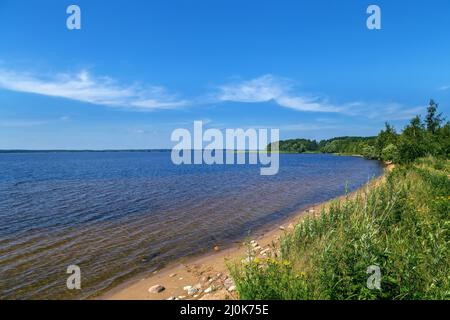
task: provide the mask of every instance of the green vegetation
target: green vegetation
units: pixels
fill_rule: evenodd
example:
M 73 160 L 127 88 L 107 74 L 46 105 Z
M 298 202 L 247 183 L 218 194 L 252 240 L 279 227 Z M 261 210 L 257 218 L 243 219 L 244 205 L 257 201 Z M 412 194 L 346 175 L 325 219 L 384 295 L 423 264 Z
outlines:
M 283 152 L 290 153 L 297 153 L 314 152 L 318 152 L 319 150 L 319 146 L 317 142 L 313 140 L 303 139 L 291 139 L 293 140 L 288 140 L 280 141 L 279 144 L 279 150 Z M 269 151 L 271 149 L 271 145 L 269 145 L 268 147 Z
M 448 158 L 450 155 L 450 122 L 446 122 L 442 115 L 438 111 L 438 104 L 431 100 L 427 110 L 427 114 L 424 121 L 418 116 L 413 118 L 400 134 L 388 123 L 385 124 L 385 128 L 375 137 L 340 137 L 318 142 L 314 140 L 300 139 L 287 140 L 279 142 L 279 148 L 280 152 L 300 153 L 307 152 L 316 152 L 331 153 L 353 155 L 361 155 L 370 159 L 375 159 L 397 163 L 410 163 L 418 158 L 430 155 L 441 158 Z M 270 150 L 272 146 L 269 144 L 268 149 Z
M 450 299 L 450 122 L 444 123 L 442 115 L 437 113 L 438 105 L 431 99 L 425 122 L 418 117 L 413 118 L 399 135 L 389 123 L 375 138 L 358 138 L 344 137 L 320 142 L 314 151 L 336 153 L 361 154 L 366 157 L 397 163 L 395 169 L 387 174 L 383 182 L 368 187 L 354 196 L 347 196 L 344 201 L 335 201 L 317 217 L 307 216 L 289 232 L 284 235 L 279 246 L 275 245 L 271 254 L 264 256 L 250 256 L 247 262 L 229 265 L 241 299 Z M 373 265 L 380 270 L 381 289 L 369 288 L 368 281 Z M 303 150 L 293 139 L 280 144 L 282 150 Z
M 291 153 L 302 153 L 311 152 L 320 153 L 318 152 L 327 153 L 354 154 L 361 154 L 361 150 L 368 146 L 374 146 L 376 137 L 338 137 L 318 142 L 314 140 L 302 139 L 295 139 L 279 141 L 279 148 L 280 152 Z M 268 150 L 271 150 L 272 145 L 268 145 Z
M 375 144 L 376 138 L 374 137 L 339 137 L 328 140 L 324 140 L 319 143 L 321 152 L 328 153 L 334 153 L 356 155 L 364 155 L 364 153 L 370 154 Z
M 450 299 L 450 180 L 450 161 L 430 157 L 417 160 L 412 164 L 398 166 L 387 175 L 385 183 L 369 188 L 353 198 L 348 197 L 344 202 L 336 201 L 318 217 L 307 217 L 281 239 L 280 253 L 265 257 L 255 257 L 248 263 L 241 263 L 230 266 L 241 299 Z M 367 283 L 369 266 L 379 266 L 381 274 L 381 289 L 369 289 Z

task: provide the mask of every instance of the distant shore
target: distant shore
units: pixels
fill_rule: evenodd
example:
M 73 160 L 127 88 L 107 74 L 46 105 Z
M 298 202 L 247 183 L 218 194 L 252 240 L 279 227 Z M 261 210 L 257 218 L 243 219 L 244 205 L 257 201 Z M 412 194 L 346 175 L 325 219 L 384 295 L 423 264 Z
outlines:
M 214 247 L 209 253 L 175 262 L 151 274 L 130 280 L 97 297 L 96 299 L 109 300 L 209 300 L 238 299 L 233 282 L 229 275 L 227 264 L 245 259 L 249 249 L 256 250 L 260 253 L 267 251 L 275 250 L 283 234 L 292 230 L 297 223 L 307 215 L 318 216 L 322 210 L 327 208 L 334 202 L 354 197 L 365 188 L 369 188 L 379 184 L 384 180 L 386 171 L 390 171 L 394 166 L 387 164 L 383 174 L 353 192 L 306 208 L 299 211 L 275 225 L 268 226 L 253 234 L 251 239 L 244 239 L 225 248 Z

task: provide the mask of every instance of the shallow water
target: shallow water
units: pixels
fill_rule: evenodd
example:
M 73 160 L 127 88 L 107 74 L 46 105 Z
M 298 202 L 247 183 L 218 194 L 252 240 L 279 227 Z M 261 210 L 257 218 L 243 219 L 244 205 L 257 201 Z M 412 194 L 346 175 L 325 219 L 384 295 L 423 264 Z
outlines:
M 377 162 L 355 157 L 341 157 L 329 155 L 281 155 L 279 175 L 273 176 L 260 176 L 259 167 L 254 165 L 176 166 L 172 164 L 169 152 L 69 152 L 55 153 L 0 154 L 0 298 L 33 299 L 88 298 L 140 273 L 152 271 L 182 257 L 200 253 L 217 245 L 225 245 L 248 234 L 266 224 L 286 217 L 298 210 L 312 204 L 330 199 L 345 193 L 346 183 L 349 191 L 355 190 L 373 177 L 381 174 L 384 168 Z M 66 287 L 66 267 L 74 264 L 80 266 L 82 274 L 82 290 L 69 291 Z

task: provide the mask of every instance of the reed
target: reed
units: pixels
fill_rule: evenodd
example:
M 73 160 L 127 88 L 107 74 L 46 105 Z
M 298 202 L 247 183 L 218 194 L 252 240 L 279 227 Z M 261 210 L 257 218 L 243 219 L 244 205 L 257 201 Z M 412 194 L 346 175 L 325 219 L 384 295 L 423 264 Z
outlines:
M 349 197 L 343 201 L 336 201 L 318 217 L 306 217 L 291 231 L 282 237 L 278 252 L 268 257 L 256 257 L 249 263 L 236 263 L 229 266 L 241 299 L 393 299 L 450 299 L 450 161 L 430 157 L 417 160 L 414 164 L 399 166 L 387 174 L 384 182 L 359 192 L 356 197 Z M 379 266 L 381 273 L 381 289 L 369 289 L 367 283 L 369 266 Z

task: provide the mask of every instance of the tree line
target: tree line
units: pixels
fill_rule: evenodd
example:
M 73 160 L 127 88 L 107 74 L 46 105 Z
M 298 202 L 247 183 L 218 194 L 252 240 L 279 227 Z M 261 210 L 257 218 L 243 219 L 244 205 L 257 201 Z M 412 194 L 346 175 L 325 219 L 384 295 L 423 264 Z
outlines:
M 419 116 L 415 116 L 403 130 L 399 134 L 393 126 L 386 122 L 385 127 L 376 137 L 338 137 L 318 142 L 316 140 L 300 139 L 294 139 L 279 141 L 279 152 L 298 153 L 313 152 L 361 155 L 370 159 L 375 159 L 397 163 L 409 163 L 418 158 L 429 155 L 437 157 L 446 158 L 450 158 L 450 122 L 445 119 L 442 114 L 438 112 L 438 105 L 434 100 L 430 100 L 424 120 Z M 268 150 L 271 150 L 272 145 L 268 145 Z

